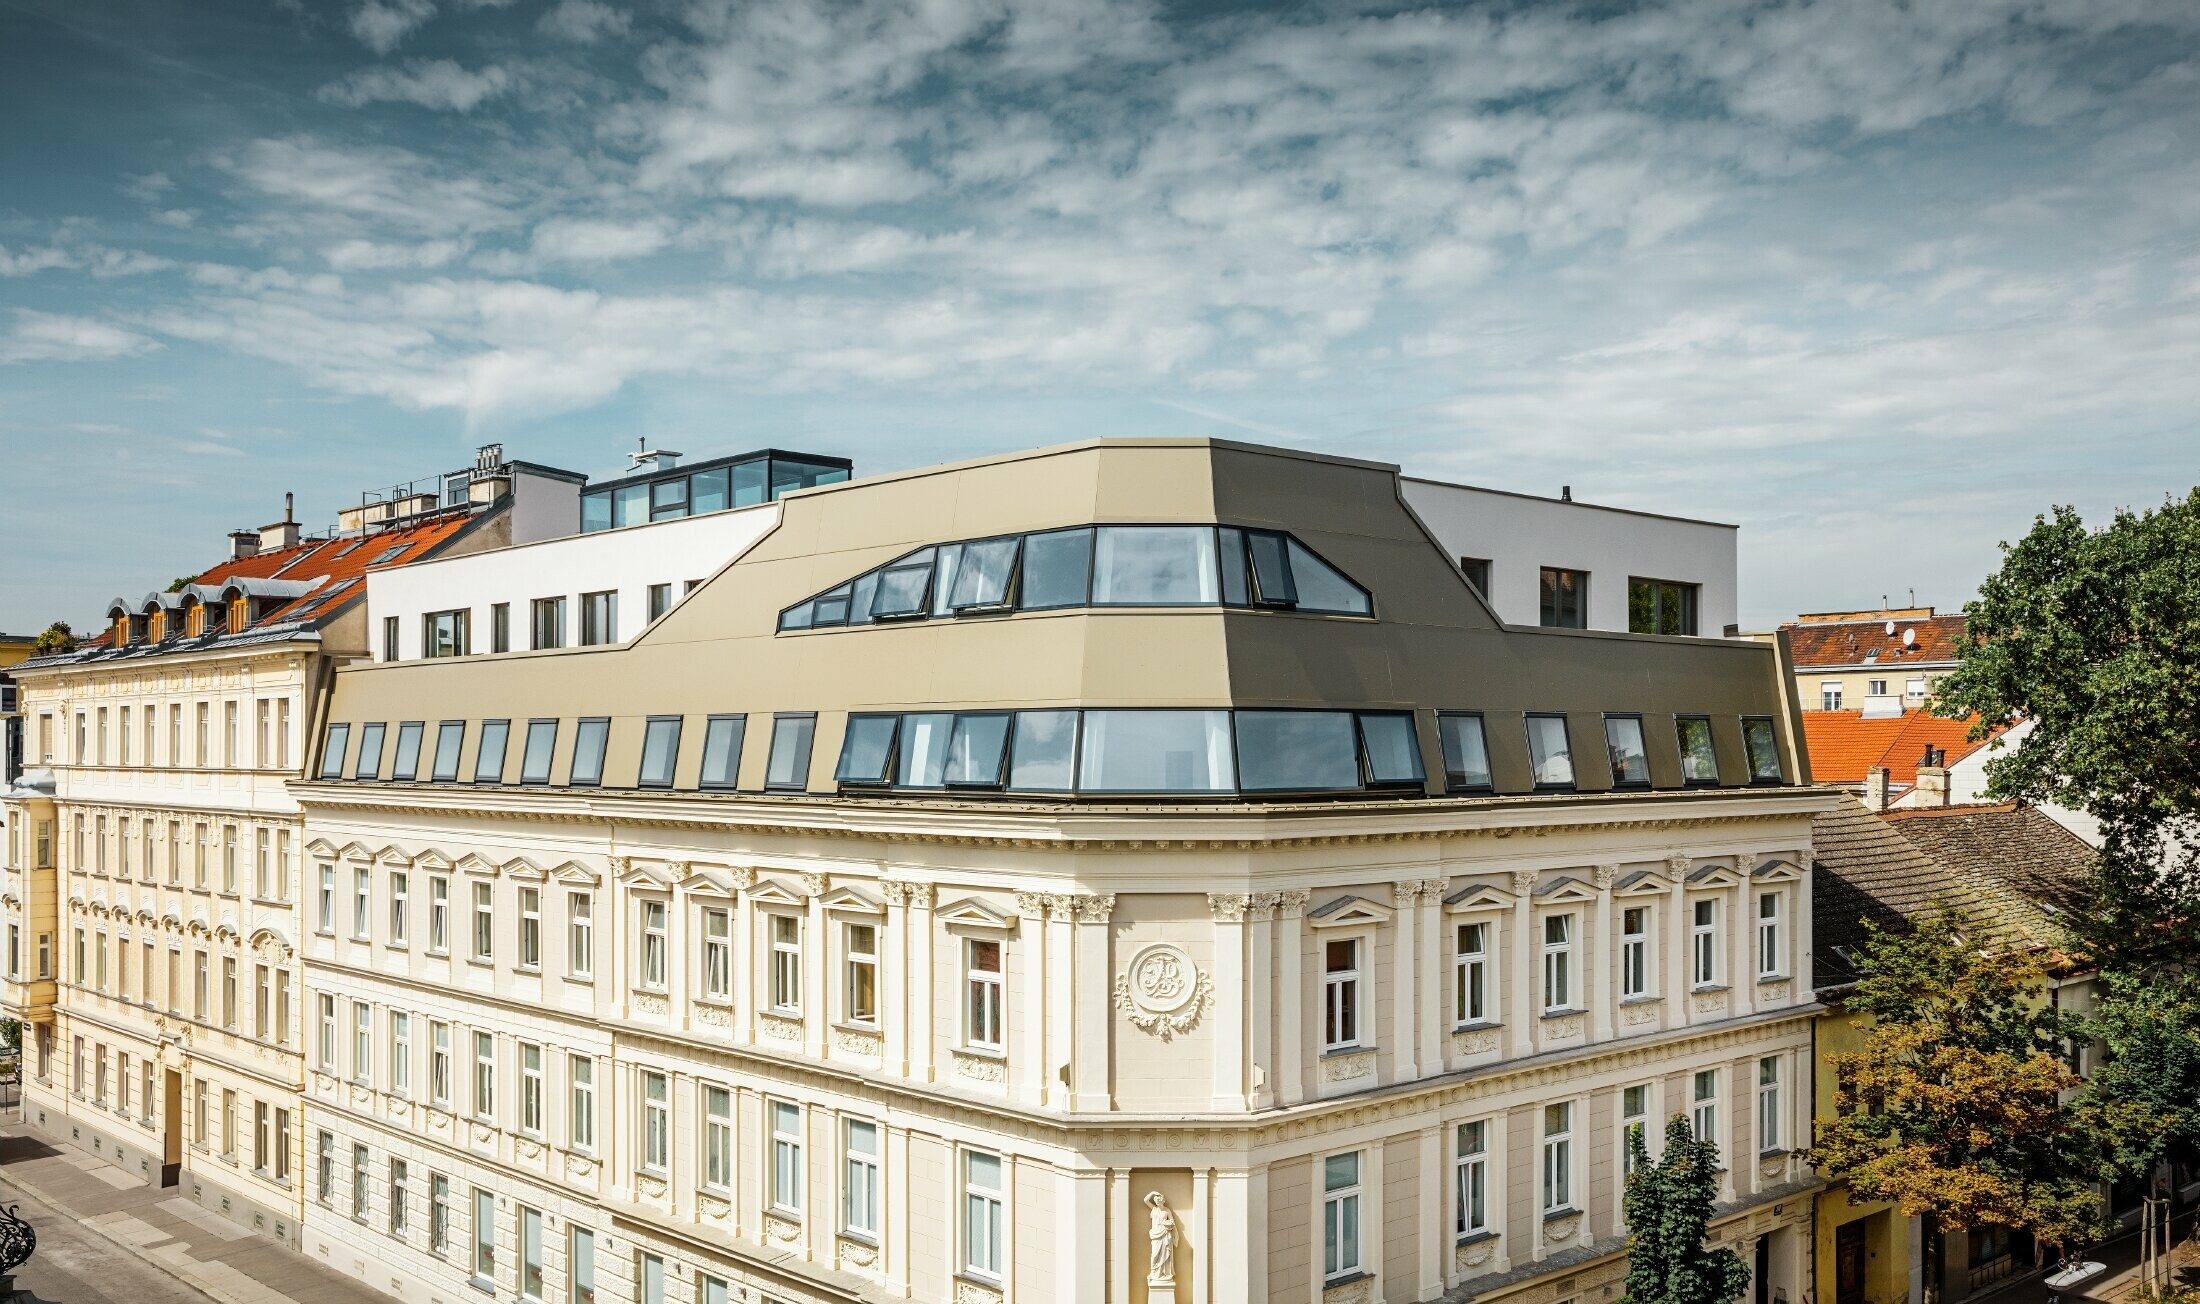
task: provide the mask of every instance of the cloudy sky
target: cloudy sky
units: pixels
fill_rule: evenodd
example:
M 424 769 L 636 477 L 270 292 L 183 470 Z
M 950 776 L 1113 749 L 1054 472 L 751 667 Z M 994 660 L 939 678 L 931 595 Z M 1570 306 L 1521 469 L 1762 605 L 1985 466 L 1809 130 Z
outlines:
M 1908 596 L 1953 607 L 2039 509 L 2145 506 L 2200 479 L 2200 13 L 2190 0 L 1850 0 L 1824 3 L 1203 6 L 1124 0 L 193 0 L 0 0 L 0 629 L 31 630 L 220 557 L 225 531 L 274 519 L 287 489 L 315 523 L 366 488 L 465 465 L 476 442 L 599 475 L 616 472 L 637 435 L 695 456 L 772 444 L 852 455 L 861 473 L 1099 434 L 1212 434 L 1393 459 L 1414 473 L 1741 523 L 1744 621 Z

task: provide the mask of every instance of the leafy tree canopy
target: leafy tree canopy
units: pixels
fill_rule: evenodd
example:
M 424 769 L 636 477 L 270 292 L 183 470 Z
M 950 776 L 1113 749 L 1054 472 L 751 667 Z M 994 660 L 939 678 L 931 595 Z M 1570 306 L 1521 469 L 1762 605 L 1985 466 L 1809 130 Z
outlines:
M 32 652 L 36 655 L 47 655 L 72 651 L 76 649 L 77 641 L 70 626 L 66 622 L 56 621 L 34 638 Z
M 1865 976 L 1848 1002 L 1851 1011 L 1869 1016 L 1861 1049 L 1827 1056 L 1836 1076 L 1835 1118 L 1822 1121 L 1810 1161 L 1847 1183 L 1857 1199 L 1894 1201 L 1906 1216 L 1931 1215 L 1941 1227 L 1963 1230 L 1992 1225 L 2026 1229 L 2048 1243 L 2071 1244 L 2091 1239 L 2098 1231 L 2098 1201 L 2091 1184 L 2099 1169 L 2098 1145 L 2083 1113 L 2064 1096 L 2082 1084 L 2061 1057 L 2063 1038 L 2082 1034 L 2078 1020 L 2046 1005 L 2044 968 L 2029 952 L 1987 940 L 1961 915 L 1937 913 L 1918 918 L 1908 931 L 1870 929 L 1861 956 Z
M 2200 1153 L 2200 999 L 2188 989 L 2134 975 L 2112 974 L 2090 1029 L 2108 1051 L 2088 1081 L 2084 1103 L 2107 1145 L 2105 1178 L 2143 1177 L 2163 1158 Z
M 1623 1213 L 1630 1230 L 1624 1304 L 1724 1304 L 1738 1297 L 1749 1284 L 1750 1270 L 1731 1249 L 1708 1249 L 1704 1241 L 1719 1187 L 1719 1158 L 1716 1143 L 1695 1137 L 1686 1117 L 1675 1115 L 1668 1124 L 1663 1153 L 1651 1160 L 1639 1132 L 1630 1131 L 1626 1139 L 1633 1163 L 1623 1196 Z

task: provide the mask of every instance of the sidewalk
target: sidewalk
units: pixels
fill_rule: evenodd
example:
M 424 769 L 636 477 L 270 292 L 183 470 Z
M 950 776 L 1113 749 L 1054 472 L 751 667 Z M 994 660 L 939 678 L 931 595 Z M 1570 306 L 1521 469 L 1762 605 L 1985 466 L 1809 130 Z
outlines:
M 2107 1271 L 2077 1289 L 2061 1293 L 2062 1304 L 2079 1304 L 2083 1301 L 2099 1301 L 2110 1304 L 2125 1298 L 2137 1287 L 2141 1239 L 2135 1229 L 2084 1251 L 2083 1258 L 2104 1263 Z M 1976 1292 L 1970 1298 L 1973 1304 L 2046 1304 L 2054 1293 L 2045 1284 L 2040 1273 L 2034 1272 Z M 2182 1285 L 2200 1284 L 2200 1260 L 2189 1243 L 2199 1210 L 2177 1214 L 2173 1222 L 2174 1247 L 2172 1261 L 2178 1267 L 2172 1278 Z
M 390 1298 L 193 1204 L 179 1189 L 146 1186 L 90 1155 L 50 1144 L 20 1124 L 0 1124 L 0 1203 L 25 1198 L 23 1213 L 44 1236 L 51 1218 L 58 1217 L 90 1230 L 117 1249 L 196 1289 L 219 1304 L 389 1304 Z

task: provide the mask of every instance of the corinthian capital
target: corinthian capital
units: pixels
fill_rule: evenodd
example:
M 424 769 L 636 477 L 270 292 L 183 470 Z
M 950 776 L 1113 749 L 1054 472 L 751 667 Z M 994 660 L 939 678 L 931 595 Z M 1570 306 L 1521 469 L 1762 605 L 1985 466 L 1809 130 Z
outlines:
M 1243 922 L 1253 898 L 1247 894 L 1208 893 L 1206 899 L 1217 921 L 1230 922 Z

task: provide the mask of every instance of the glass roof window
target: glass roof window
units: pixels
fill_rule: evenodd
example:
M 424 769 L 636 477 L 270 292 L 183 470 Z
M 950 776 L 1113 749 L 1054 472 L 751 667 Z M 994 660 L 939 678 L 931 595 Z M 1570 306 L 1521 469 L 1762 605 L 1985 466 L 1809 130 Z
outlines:
M 988 614 L 1093 607 L 1214 606 L 1370 617 L 1373 605 L 1368 592 L 1294 537 L 1281 532 L 1224 526 L 1112 525 L 1072 528 L 923 547 L 780 613 L 779 630 L 789 631 Z
M 760 451 L 675 469 L 641 474 L 587 489 L 581 494 L 581 533 L 589 533 L 755 505 L 797 490 L 849 480 L 853 464 L 846 459 L 774 450 Z

